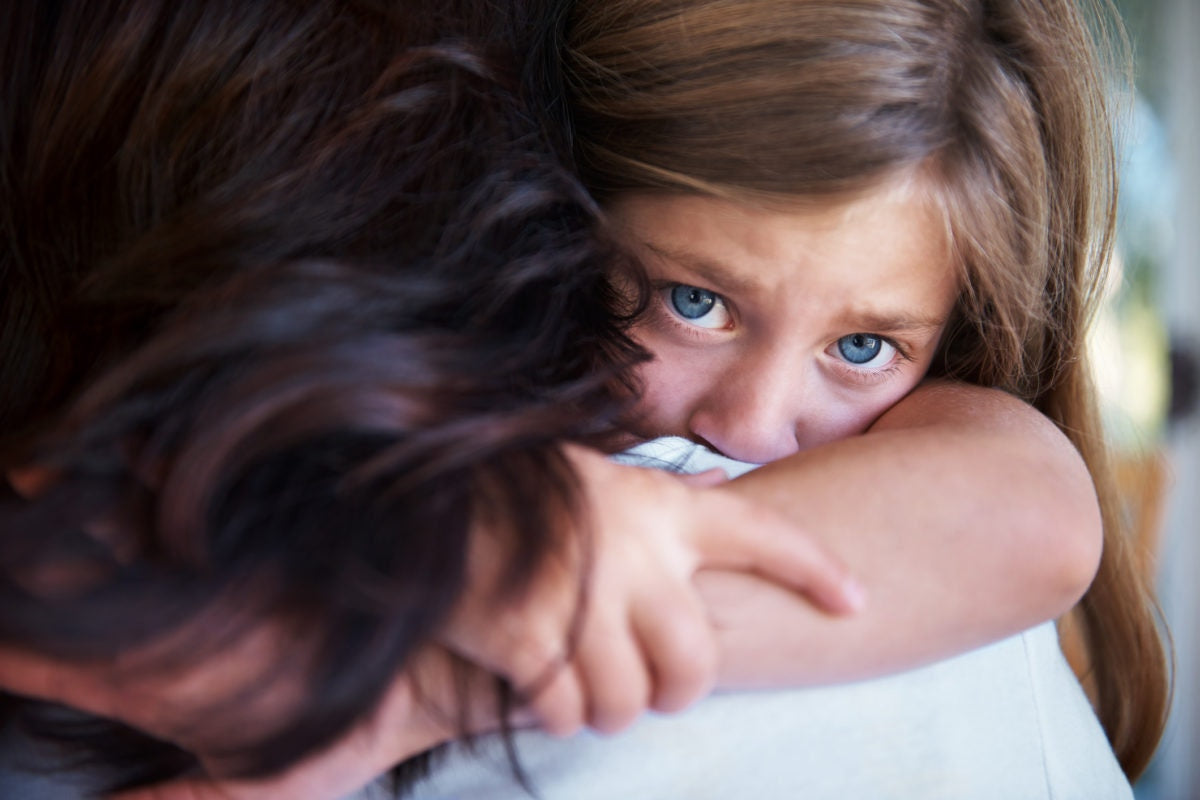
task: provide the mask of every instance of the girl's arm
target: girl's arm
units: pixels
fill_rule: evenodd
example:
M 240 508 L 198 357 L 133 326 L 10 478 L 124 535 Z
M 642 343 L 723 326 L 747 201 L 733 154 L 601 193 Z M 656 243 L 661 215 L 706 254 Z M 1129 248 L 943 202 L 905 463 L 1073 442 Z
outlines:
M 564 517 L 564 534 L 519 597 L 503 591 L 508 562 L 503 524 L 478 524 L 471 542 L 469 588 L 442 641 L 527 693 L 529 703 L 510 724 L 540 724 L 564 735 L 584 725 L 615 732 L 650 707 L 662 711 L 677 710 L 711 690 L 720 656 L 707 613 L 691 579 L 703 567 L 743 570 L 788 587 L 829 612 L 850 612 L 856 604 L 854 583 L 834 558 L 770 509 L 757 509 L 732 493 L 708 491 L 713 475 L 682 478 L 660 471 L 621 466 L 596 452 L 569 446 L 588 511 L 573 520 L 587 530 L 572 530 Z M 194 753 L 205 774 L 130 797 L 197 798 L 212 796 L 251 797 L 324 797 L 325 786 L 355 787 L 390 765 L 466 730 L 486 731 L 497 727 L 494 688 L 487 671 L 477 671 L 479 690 L 464 698 L 455 693 L 444 649 L 428 648 L 438 656 L 420 658 L 418 696 L 441 710 L 431 715 L 412 695 L 410 663 L 376 711 L 330 747 L 268 780 L 220 780 L 237 774 L 240 752 L 252 749 L 305 688 L 270 677 L 269 665 L 287 657 L 295 627 L 268 620 L 222 648 L 218 656 L 161 666 L 159 656 L 178 637 L 203 641 L 213 635 L 204 627 L 227 616 L 216 608 L 159 641 L 89 662 L 71 662 L 15 647 L 0 646 L 0 689 L 116 719 Z M 9 474 L 9 481 L 23 494 L 34 498 L 56 481 L 52 472 L 31 468 Z M 457 716 L 458 700 L 468 700 L 469 721 Z
M 692 667 L 704 661 L 708 643 L 698 636 L 656 640 L 642 635 L 650 623 L 659 632 L 690 630 L 687 602 L 675 602 L 679 576 L 699 570 L 695 578 L 717 637 L 717 683 L 725 687 L 774 687 L 840 682 L 896 672 L 994 641 L 1065 613 L 1087 589 L 1098 563 L 1102 534 L 1098 504 L 1087 469 L 1069 440 L 1037 410 L 998 390 L 929 381 L 883 415 L 865 434 L 800 453 L 717 487 L 684 489 L 663 473 L 619 467 L 593 458 L 576 460 L 587 491 L 597 561 L 578 649 L 535 704 L 542 720 L 561 718 L 615 731 L 647 706 L 668 711 L 684 704 L 655 702 L 654 694 L 680 685 L 691 699 L 698 684 L 654 669 L 657 653 L 692 654 Z M 563 640 L 575 571 L 566 580 L 541 582 L 528 601 L 511 605 L 498 626 L 494 605 L 476 604 L 463 614 L 459 648 L 473 660 L 509 677 L 529 673 L 528 653 L 541 665 L 553 659 L 545 644 Z M 763 531 L 770 537 L 792 537 L 838 557 L 868 595 L 858 613 L 834 615 L 786 582 L 745 558 L 745 541 L 756 541 L 761 556 Z M 618 724 L 606 724 L 585 708 L 597 700 L 625 710 Z M 618 665 L 613 650 L 627 656 Z
M 584 725 L 608 734 L 621 730 L 647 709 L 678 711 L 709 692 L 717 680 L 720 655 L 710 616 L 693 579 L 699 570 L 732 570 L 775 586 L 828 615 L 854 614 L 861 605 L 861 588 L 822 544 L 807 536 L 781 514 L 730 492 L 709 489 L 724 480 L 715 475 L 679 476 L 660 470 L 623 466 L 594 451 L 568 445 L 567 453 L 581 482 L 581 512 L 563 525 L 570 532 L 541 564 L 523 593 L 515 597 L 502 591 L 504 567 L 513 560 L 504 549 L 503 523 L 496 532 L 483 525 L 473 538 L 466 592 L 440 640 L 460 655 L 504 677 L 525 696 L 540 725 L 558 735 L 570 735 Z
M 720 684 L 731 687 L 799 685 L 845 680 L 896 671 L 992 641 L 1062 613 L 1087 588 L 1100 551 L 1100 520 L 1088 472 L 1071 444 L 1040 413 L 1001 392 L 931 382 L 886 413 L 867 434 L 803 453 L 720 487 L 685 486 L 644 478 L 644 472 L 587 458 L 582 473 L 601 543 L 608 527 L 628 534 L 627 526 L 667 527 L 701 547 L 704 557 L 683 556 L 682 572 L 701 567 L 697 580 L 717 635 Z M 807 567 L 799 556 L 797 574 L 832 575 L 819 543 L 838 554 L 868 592 L 867 604 L 856 614 L 834 617 L 815 610 L 808 598 L 766 580 L 738 540 L 738 531 L 759 530 L 767 519 L 773 536 L 815 537 L 818 545 Z M 351 786 L 369 779 L 374 769 L 415 752 L 403 730 L 410 713 L 402 688 L 387 714 L 389 736 L 368 720 L 325 756 L 318 756 L 266 785 L 237 784 L 236 798 L 271 797 L 275 787 L 313 780 Z M 156 726 L 131 717 L 127 692 L 104 686 L 90 702 L 72 696 L 63 683 L 34 690 L 0 671 L 0 684 L 16 691 L 61 700 L 101 714 L 121 706 L 121 717 L 152 731 Z M 520 662 L 520 635 L 473 643 L 476 658 L 500 672 Z M 555 623 L 575 595 L 561 592 L 571 581 L 550 581 L 556 602 L 527 605 Z M 649 620 L 661 614 L 653 591 L 624 608 Z M 592 595 L 584 614 L 611 607 L 602 588 Z M 207 797 L 192 786 L 153 797 Z M 420 745 L 451 733 L 418 734 Z M 837 596 L 837 579 L 825 583 L 830 598 Z M 612 617 L 618 629 L 634 618 Z M 590 669 L 575 658 L 571 669 Z M 707 495 L 717 502 L 692 502 Z M 606 678 L 620 683 L 620 671 Z
M 1098 565 L 1102 540 L 1100 512 L 1090 476 L 1077 450 L 1049 420 L 1029 406 L 998 390 L 930 381 L 885 413 L 866 434 L 805 452 L 747 474 L 724 489 L 785 514 L 804 534 L 822 542 L 839 557 L 867 590 L 868 602 L 858 614 L 834 618 L 820 613 L 791 594 L 744 575 L 708 570 L 697 577 L 718 633 L 722 658 L 720 683 L 726 686 L 770 686 L 836 682 L 894 672 L 964 651 L 1062 615 L 1086 591 Z

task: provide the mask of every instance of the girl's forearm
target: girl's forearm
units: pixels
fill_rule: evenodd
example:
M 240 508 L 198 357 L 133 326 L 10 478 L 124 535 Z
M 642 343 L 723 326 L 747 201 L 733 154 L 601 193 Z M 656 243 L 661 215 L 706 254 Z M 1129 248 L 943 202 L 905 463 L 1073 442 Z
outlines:
M 698 576 L 722 642 L 721 681 L 727 686 L 764 686 L 838 682 L 894 672 L 970 649 L 1058 616 L 1073 605 L 1089 585 L 1099 559 L 1102 535 L 1098 504 L 1087 469 L 1071 443 L 1040 413 L 1001 391 L 932 382 L 920 388 L 880 418 L 869 432 L 768 465 L 729 484 L 729 489 L 786 514 L 801 530 L 826 544 L 868 590 L 868 605 L 858 614 L 834 618 L 815 610 L 801 598 L 753 576 L 708 572 Z

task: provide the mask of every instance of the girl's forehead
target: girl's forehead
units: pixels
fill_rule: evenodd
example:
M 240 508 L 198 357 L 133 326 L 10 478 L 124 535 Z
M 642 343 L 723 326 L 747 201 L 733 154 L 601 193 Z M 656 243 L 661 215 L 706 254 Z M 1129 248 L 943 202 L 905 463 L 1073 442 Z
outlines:
M 943 301 L 957 291 L 958 281 L 940 208 L 917 182 L 889 182 L 854 198 L 824 206 L 808 204 L 780 211 L 697 195 L 631 194 L 614 203 L 609 211 L 620 234 L 637 252 L 652 272 L 670 271 L 673 280 L 710 289 L 736 300 L 771 306 L 796 293 L 805 296 L 806 312 L 811 314 L 813 297 L 857 307 L 874 295 L 885 294 L 897 304 L 942 307 Z
M 784 244 L 794 245 L 801 241 L 832 242 L 841 237 L 868 237 L 881 222 L 920 225 L 924 237 L 947 247 L 950 239 L 945 210 L 946 194 L 940 181 L 926 168 L 910 168 L 892 173 L 856 192 L 829 196 L 786 196 L 744 199 L 693 193 L 633 191 L 619 195 L 607 204 L 608 214 L 619 234 L 649 243 L 672 238 L 690 250 L 700 250 L 726 242 L 754 252 L 781 242 L 780 232 L 802 232 L 806 235 Z

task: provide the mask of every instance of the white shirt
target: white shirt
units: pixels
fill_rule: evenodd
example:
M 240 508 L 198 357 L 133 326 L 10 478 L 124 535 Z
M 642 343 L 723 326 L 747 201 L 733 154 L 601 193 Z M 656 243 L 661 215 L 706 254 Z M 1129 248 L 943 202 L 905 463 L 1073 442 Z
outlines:
M 1046 623 L 1011 638 L 920 668 L 868 681 L 818 688 L 716 694 L 683 713 L 668 716 L 648 715 L 620 734 L 608 738 L 587 732 L 565 741 L 532 730 L 516 734 L 516 751 L 541 800 L 700 800 L 721 798 L 867 800 L 1132 800 L 1132 791 L 1087 700 L 1059 648 L 1054 623 Z M 529 800 L 530 795 L 514 780 L 498 735 L 480 739 L 474 752 L 456 744 L 409 796 L 422 800 Z M 693 473 L 718 465 L 734 476 L 754 467 L 726 459 L 683 439 L 669 438 L 642 444 L 618 459 Z M 372 786 L 357 798 L 385 797 L 381 786 Z

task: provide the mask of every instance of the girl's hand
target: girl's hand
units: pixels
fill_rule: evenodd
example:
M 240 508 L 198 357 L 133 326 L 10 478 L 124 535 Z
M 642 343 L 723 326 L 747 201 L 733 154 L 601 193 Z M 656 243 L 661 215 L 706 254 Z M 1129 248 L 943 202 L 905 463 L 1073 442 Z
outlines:
M 717 675 L 718 649 L 708 615 L 691 578 L 703 568 L 751 573 L 804 595 L 815 606 L 829 613 L 847 613 L 862 605 L 862 592 L 831 554 L 773 511 L 747 503 L 725 488 L 717 475 L 681 477 L 658 470 L 617 465 L 599 453 L 573 446 L 567 450 L 584 486 L 586 536 L 564 535 L 562 549 L 545 561 L 526 592 L 514 601 L 500 603 L 497 589 L 506 559 L 502 538 L 483 532 L 473 538 L 467 593 L 452 619 L 444 639 L 453 650 L 510 680 L 544 729 L 558 735 L 570 735 L 585 725 L 607 734 L 621 730 L 648 708 L 665 712 L 681 710 L 711 690 Z M 590 561 L 585 562 L 582 542 L 590 549 Z

